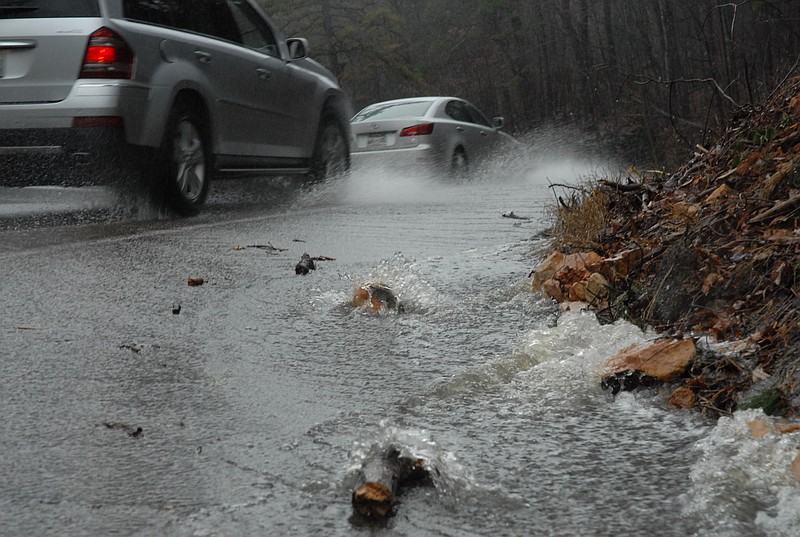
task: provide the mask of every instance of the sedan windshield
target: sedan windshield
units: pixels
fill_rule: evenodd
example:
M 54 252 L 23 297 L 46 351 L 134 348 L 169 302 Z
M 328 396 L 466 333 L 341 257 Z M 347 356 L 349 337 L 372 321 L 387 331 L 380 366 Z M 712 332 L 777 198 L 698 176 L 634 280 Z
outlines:
M 370 120 L 384 120 L 401 118 L 406 117 L 421 117 L 425 115 L 433 103 L 433 101 L 408 101 L 410 102 L 390 103 L 381 103 L 367 107 L 354 116 L 352 122 L 360 122 Z
M 21 18 L 79 17 L 96 17 L 100 15 L 98 0 L 0 0 L 0 19 Z

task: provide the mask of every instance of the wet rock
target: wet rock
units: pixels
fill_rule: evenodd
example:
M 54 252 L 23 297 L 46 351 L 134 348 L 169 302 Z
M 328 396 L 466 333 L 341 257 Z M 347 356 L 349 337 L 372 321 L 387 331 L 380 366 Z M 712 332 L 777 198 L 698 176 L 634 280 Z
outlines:
M 532 274 L 532 286 L 534 291 L 542 290 L 543 283 L 550 280 L 555 281 L 554 277 L 558 271 L 564 264 L 565 255 L 557 250 L 553 252 L 539 264 Z
M 562 302 L 559 307 L 559 310 L 563 312 L 578 312 L 587 310 L 591 307 L 588 303 L 584 302 L 568 302 Z
M 567 255 L 563 260 L 563 265 L 559 268 L 554 277 L 557 280 L 564 286 L 568 286 L 588 279 L 592 273 L 589 267 L 600 263 L 604 259 L 594 252 L 580 253 Z
M 630 390 L 642 385 L 645 379 L 660 382 L 667 382 L 675 380 L 685 373 L 697 353 L 695 342 L 691 339 L 676 340 L 672 339 L 663 339 L 653 342 L 629 346 L 608 361 L 604 369 L 602 385 L 605 389 Z
M 563 292 L 562 292 L 560 283 L 556 280 L 551 278 L 547 280 L 541 284 L 541 289 L 544 295 L 553 299 L 559 302 L 563 302 L 565 298 Z
M 602 258 L 594 252 L 579 253 L 567 255 L 555 250 L 533 271 L 531 284 L 534 291 L 538 291 L 559 302 L 566 300 L 577 302 L 586 302 L 589 280 L 593 274 L 589 267 L 601 265 Z M 598 291 L 598 282 L 596 278 L 595 283 L 595 291 Z
M 640 248 L 632 248 L 621 252 L 611 257 L 604 259 L 598 264 L 589 265 L 590 270 L 597 272 L 603 276 L 609 282 L 615 282 L 626 277 L 633 271 L 643 258 L 643 250 Z
M 590 275 L 587 281 L 585 293 L 585 300 L 591 304 L 598 306 L 608 299 L 611 286 L 609 282 L 602 274 L 595 272 Z
M 573 283 L 572 285 L 568 287 L 568 297 L 570 301 L 575 302 L 588 302 L 587 298 L 587 294 L 588 280 L 582 280 Z

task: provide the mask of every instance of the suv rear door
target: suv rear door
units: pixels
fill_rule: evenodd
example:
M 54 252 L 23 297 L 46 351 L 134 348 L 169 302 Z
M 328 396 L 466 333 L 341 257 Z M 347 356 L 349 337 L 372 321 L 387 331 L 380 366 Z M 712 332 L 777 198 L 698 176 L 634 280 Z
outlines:
M 100 26 L 100 9 L 97 0 L 11 0 L 2 2 L 0 6 L 0 104 L 19 103 L 43 103 L 58 102 L 65 99 L 73 88 L 81 69 L 89 35 Z
M 151 0 L 124 0 L 125 18 L 180 30 L 180 35 L 173 32 L 163 32 L 159 47 L 162 53 L 169 61 L 190 65 L 195 75 L 192 81 L 204 94 L 210 107 L 215 141 L 215 152 L 222 157 L 270 157 L 280 155 L 282 142 L 275 132 L 281 131 L 274 112 L 280 109 L 281 90 L 285 88 L 282 79 L 286 70 L 285 62 L 276 56 L 279 52 L 274 37 L 258 32 L 259 28 L 243 27 L 240 13 L 235 18 L 230 6 L 238 3 L 231 0 L 179 0 L 168 3 L 155 3 Z M 158 36 L 160 31 L 154 27 L 152 34 Z M 131 36 L 135 46 L 137 37 Z M 231 160 L 223 158 L 223 164 Z

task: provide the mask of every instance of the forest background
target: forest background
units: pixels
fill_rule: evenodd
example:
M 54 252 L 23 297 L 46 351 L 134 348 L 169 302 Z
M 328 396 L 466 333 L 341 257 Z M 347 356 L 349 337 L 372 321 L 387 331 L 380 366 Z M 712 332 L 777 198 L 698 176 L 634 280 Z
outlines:
M 552 126 L 575 127 L 607 145 L 632 164 L 671 168 L 685 161 L 697 145 L 713 144 L 733 116 L 767 101 L 781 83 L 797 71 L 800 60 L 800 0 L 557 0 L 258 0 L 286 35 L 308 37 L 313 57 L 335 72 L 357 109 L 376 101 L 421 95 L 454 95 L 470 100 L 490 116 L 504 116 L 510 133 L 525 134 Z

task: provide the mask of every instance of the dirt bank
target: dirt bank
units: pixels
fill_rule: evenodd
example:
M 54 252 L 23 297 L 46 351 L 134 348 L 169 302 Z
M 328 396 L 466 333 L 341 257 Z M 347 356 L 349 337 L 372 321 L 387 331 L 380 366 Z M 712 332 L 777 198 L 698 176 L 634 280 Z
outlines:
M 555 237 L 562 253 L 592 251 L 606 259 L 620 258 L 623 253 L 635 252 L 632 264 L 606 277 L 607 294 L 589 297 L 600 319 L 608 322 L 622 317 L 641 325 L 648 324 L 667 334 L 698 339 L 700 352 L 685 375 L 673 387 L 695 395 L 697 409 L 719 416 L 741 408 L 761 407 L 769 414 L 797 416 L 800 407 L 800 178 L 800 78 L 787 81 L 763 107 L 741 114 L 713 147 L 697 147 L 692 158 L 674 174 L 632 171 L 623 179 L 595 181 L 579 189 L 559 187 Z

